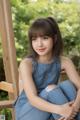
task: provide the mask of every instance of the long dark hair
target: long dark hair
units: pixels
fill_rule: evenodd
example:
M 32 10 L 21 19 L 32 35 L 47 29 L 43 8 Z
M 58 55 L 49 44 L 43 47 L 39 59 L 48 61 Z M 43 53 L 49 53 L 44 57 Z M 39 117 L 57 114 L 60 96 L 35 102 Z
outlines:
M 30 42 L 30 46 L 32 54 L 32 55 L 34 58 L 38 56 L 38 54 L 33 50 L 32 43 L 32 37 L 37 37 L 41 35 L 45 36 L 49 36 L 50 37 L 54 40 L 53 43 L 54 43 L 52 53 L 53 51 L 53 56 L 59 57 L 62 53 L 63 49 L 63 43 L 61 35 L 57 22 L 52 17 L 49 17 L 45 18 L 40 18 L 34 21 L 30 28 L 28 32 L 28 37 Z

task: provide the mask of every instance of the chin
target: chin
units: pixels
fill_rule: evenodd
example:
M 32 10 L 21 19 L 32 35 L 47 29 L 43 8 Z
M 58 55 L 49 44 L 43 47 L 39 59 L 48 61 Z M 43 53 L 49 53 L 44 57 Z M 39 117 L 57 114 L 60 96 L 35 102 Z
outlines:
M 43 56 L 47 55 L 47 53 L 37 53 L 38 55 Z

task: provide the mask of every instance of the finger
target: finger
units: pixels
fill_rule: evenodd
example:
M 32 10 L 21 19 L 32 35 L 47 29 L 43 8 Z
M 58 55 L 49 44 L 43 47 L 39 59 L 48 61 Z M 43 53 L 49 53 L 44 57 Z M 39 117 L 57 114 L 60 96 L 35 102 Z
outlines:
M 79 112 L 79 109 L 77 109 L 73 112 L 77 112 L 75 113 Z
M 70 120 L 76 120 L 73 118 L 71 119 L 67 119 Z
M 76 116 L 76 112 L 75 114 L 71 115 L 70 118 L 74 118 Z
M 72 106 L 74 104 L 74 100 L 68 103 L 70 104 L 68 105 Z
M 57 120 L 66 120 L 64 118 L 66 117 L 62 117 L 59 119 Z
M 79 111 L 74 111 L 72 115 L 75 116 L 78 112 Z
M 75 118 L 73 117 L 71 118 L 69 119 L 72 120 Z
M 70 116 L 70 120 L 73 120 L 76 115 L 76 113 L 75 113 Z

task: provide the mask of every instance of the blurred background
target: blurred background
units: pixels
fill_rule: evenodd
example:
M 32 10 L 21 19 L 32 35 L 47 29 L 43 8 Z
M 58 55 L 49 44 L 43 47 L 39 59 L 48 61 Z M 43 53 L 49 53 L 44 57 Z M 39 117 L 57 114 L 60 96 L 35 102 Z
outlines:
M 41 17 L 45 17 L 50 16 L 54 17 L 58 23 L 62 36 L 64 44 L 64 53 L 65 55 L 70 57 L 73 61 L 78 71 L 80 70 L 80 0 L 10 0 L 11 4 L 12 16 L 13 25 L 14 35 L 15 44 L 16 48 L 17 60 L 18 64 L 19 64 L 22 58 L 26 56 L 29 52 L 28 50 L 29 46 L 27 34 L 29 27 L 32 22 L 33 21 L 37 18 Z M 0 39 L 0 81 L 5 80 L 5 77 L 3 65 L 2 53 L 1 38 Z M 4 99 L 4 96 L 8 97 L 5 95 L 7 94 L 2 92 L 0 97 L 3 96 L 2 98 Z M 10 120 L 9 116 L 8 119 Z
M 10 0 L 11 3 L 12 17 L 13 22 L 14 36 L 15 43 L 17 55 L 17 59 L 18 63 L 29 51 L 28 50 L 29 47 L 27 34 L 29 27 L 33 20 L 40 17 L 44 17 L 51 16 L 55 18 L 59 25 L 61 33 L 63 38 L 64 44 L 64 54 L 67 56 L 71 57 L 74 61 L 77 67 L 80 68 L 80 0 Z M 0 41 L 0 62 L 1 63 L 2 55 L 1 39 Z M 0 63 L 0 69 L 1 68 L 3 67 L 1 65 Z M 1 71 L 0 73 L 1 75 Z

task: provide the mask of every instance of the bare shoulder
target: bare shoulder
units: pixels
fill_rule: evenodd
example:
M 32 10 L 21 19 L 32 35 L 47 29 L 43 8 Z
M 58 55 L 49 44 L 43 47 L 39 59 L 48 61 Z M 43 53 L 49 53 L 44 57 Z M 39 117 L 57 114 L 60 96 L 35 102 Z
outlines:
M 70 58 L 62 56 L 61 59 L 61 69 L 64 69 L 70 81 L 71 80 L 77 88 L 80 88 L 80 77 L 76 69 L 76 67 Z
M 19 70 L 24 69 L 24 68 L 28 69 L 28 72 L 30 70 L 31 72 L 32 68 L 32 58 L 24 58 L 21 62 L 19 66 Z
M 64 69 L 67 67 L 69 67 L 73 65 L 73 62 L 72 61 L 69 57 L 61 56 L 61 68 Z
M 61 56 L 61 61 L 64 62 L 72 62 L 72 61 L 69 57 Z
M 25 64 L 32 64 L 32 58 L 25 58 L 21 61 L 20 65 Z

